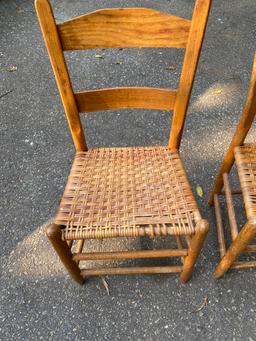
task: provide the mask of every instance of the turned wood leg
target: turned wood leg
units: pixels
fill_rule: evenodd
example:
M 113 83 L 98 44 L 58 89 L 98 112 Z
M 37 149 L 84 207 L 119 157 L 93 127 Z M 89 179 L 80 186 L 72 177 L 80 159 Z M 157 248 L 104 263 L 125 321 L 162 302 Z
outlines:
M 255 236 L 256 234 L 256 224 L 247 222 L 239 233 L 235 240 L 234 240 L 229 248 L 217 266 L 214 273 L 214 278 L 218 279 L 222 277 L 229 269 L 241 253 Z
M 187 282 L 192 274 L 193 268 L 200 253 L 205 239 L 207 234 L 209 230 L 209 225 L 207 221 L 206 220 L 202 220 L 197 223 L 195 230 L 196 230 L 196 234 L 192 237 L 190 246 L 188 250 L 188 254 L 185 258 L 183 267 L 183 271 L 181 273 L 180 278 L 183 283 Z
M 68 245 L 65 241 L 62 240 L 61 235 L 61 231 L 60 226 L 53 224 L 46 227 L 46 234 L 54 248 L 59 257 L 66 268 L 70 275 L 75 281 L 81 285 L 84 283 L 84 280 L 80 273 L 80 270 L 77 264 L 72 258 L 72 254 L 70 249 Z

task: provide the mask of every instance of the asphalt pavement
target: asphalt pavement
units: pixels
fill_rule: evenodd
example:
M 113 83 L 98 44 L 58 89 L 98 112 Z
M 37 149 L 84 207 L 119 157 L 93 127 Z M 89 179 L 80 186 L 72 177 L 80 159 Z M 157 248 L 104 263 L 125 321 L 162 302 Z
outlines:
M 214 177 L 229 143 L 243 106 L 248 85 L 255 48 L 256 28 L 256 0 L 213 0 L 206 33 L 189 107 L 181 148 L 181 152 L 192 187 L 204 218 L 209 220 L 211 229 L 191 280 L 185 285 L 181 284 L 177 275 L 106 276 L 104 281 L 100 278 L 90 278 L 83 287 L 78 286 L 69 278 L 44 235 L 43 228 L 52 218 L 58 205 L 74 154 L 74 149 L 35 13 L 33 2 L 26 0 L 0 0 L 0 184 L 0 217 L 0 340 L 237 340 L 256 340 L 256 307 L 255 290 L 256 270 L 230 271 L 222 280 L 216 281 L 211 277 L 219 258 L 213 210 L 206 202 Z M 121 86 L 136 86 L 175 87 L 180 70 L 183 52 L 179 50 L 159 49 L 123 49 L 113 50 L 102 49 L 67 53 L 67 59 L 75 89 Z M 83 114 L 83 122 L 89 147 L 107 146 L 162 145 L 167 143 L 171 117 L 170 112 L 135 110 L 124 110 Z M 194 0 L 72 0 L 53 0 L 52 4 L 57 22 L 103 7 L 149 7 L 191 19 Z M 106 248 L 135 248 L 139 241 L 125 238 L 122 242 L 114 240 L 89 242 L 87 246 L 91 251 Z M 237 216 L 242 219 L 244 210 L 242 204 L 237 203 Z M 164 245 L 165 241 L 159 240 L 152 242 L 145 240 L 154 247 Z M 197 184 L 203 188 L 203 198 L 199 197 L 196 192 Z M 253 139 L 256 130 L 252 129 L 249 139 Z

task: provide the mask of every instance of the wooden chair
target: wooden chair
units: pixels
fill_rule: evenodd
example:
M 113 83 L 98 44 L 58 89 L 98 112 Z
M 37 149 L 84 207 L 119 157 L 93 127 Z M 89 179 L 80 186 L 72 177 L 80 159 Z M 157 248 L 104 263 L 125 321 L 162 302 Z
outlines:
M 214 204 L 216 217 L 217 233 L 221 260 L 217 266 L 214 274 L 215 278 L 219 278 L 223 276 L 228 269 L 233 268 L 238 269 L 256 267 L 256 261 L 235 261 L 242 252 L 249 253 L 256 252 L 256 245 L 248 245 L 256 235 L 256 144 L 244 144 L 245 139 L 253 121 L 256 111 L 256 54 L 254 60 L 251 80 L 247 96 L 245 107 L 225 157 L 215 181 L 209 201 L 210 205 Z M 232 244 L 226 249 L 219 196 L 225 195 Z M 233 195 L 242 195 L 245 207 L 246 221 L 241 230 L 239 231 L 234 208 Z M 229 174 L 235 161 L 242 190 L 232 190 L 229 181 Z M 224 192 L 221 191 L 224 186 Z
M 35 5 L 39 21 L 67 118 L 76 149 L 76 153 L 69 178 L 54 223 L 46 231 L 47 235 L 60 258 L 74 280 L 82 285 L 85 277 L 90 275 L 181 272 L 181 282 L 186 282 L 190 276 L 208 230 L 208 223 L 202 219 L 187 179 L 179 153 L 179 148 L 187 109 L 210 8 L 210 0 L 196 0 L 192 21 L 150 9 L 142 8 L 104 9 L 77 17 L 56 25 L 49 0 L 36 0 Z M 181 48 L 186 49 L 179 86 L 178 90 L 141 87 L 115 88 L 83 91 L 74 94 L 62 51 L 99 48 L 125 48 L 150 47 Z M 115 148 L 87 149 L 79 113 L 113 109 L 140 108 L 166 110 L 174 110 L 169 145 L 161 147 Z M 82 252 L 85 239 L 123 237 L 140 237 L 173 236 L 178 244 L 176 249 L 89 253 Z M 182 264 L 177 266 L 103 268 L 95 269 L 79 269 L 79 262 L 87 260 L 101 260 L 147 258 L 160 258 L 162 257 L 180 257 Z

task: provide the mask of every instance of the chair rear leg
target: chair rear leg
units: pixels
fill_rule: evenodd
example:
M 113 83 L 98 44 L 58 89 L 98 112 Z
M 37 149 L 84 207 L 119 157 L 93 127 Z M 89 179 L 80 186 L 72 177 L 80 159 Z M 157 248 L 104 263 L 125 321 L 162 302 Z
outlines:
M 71 251 L 66 242 L 62 240 L 61 235 L 61 231 L 60 226 L 53 224 L 46 227 L 46 234 L 54 248 L 59 257 L 66 268 L 70 275 L 75 281 L 81 285 L 84 283 L 84 280 L 80 273 L 80 270 L 76 262 L 72 259 L 72 255 Z
M 221 278 L 230 268 L 235 261 L 239 256 L 254 237 L 255 237 L 256 233 L 256 223 L 251 223 L 247 222 L 239 233 L 235 240 L 234 240 L 224 256 L 223 257 L 217 266 L 214 273 L 214 278 L 217 279 Z
M 204 241 L 209 230 L 209 225 L 207 221 L 205 220 L 201 220 L 197 223 L 196 228 L 196 232 L 194 236 L 192 237 L 190 245 L 188 252 L 188 254 L 185 258 L 183 267 L 183 271 L 181 273 L 180 278 L 183 283 L 187 282 L 191 276 L 193 269 L 194 266 L 202 248 Z

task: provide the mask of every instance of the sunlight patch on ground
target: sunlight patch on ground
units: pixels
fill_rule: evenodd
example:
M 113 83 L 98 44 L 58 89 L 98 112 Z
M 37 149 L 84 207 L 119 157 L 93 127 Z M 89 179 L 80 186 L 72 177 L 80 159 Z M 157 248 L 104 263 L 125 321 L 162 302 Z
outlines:
M 202 110 L 214 108 L 223 108 L 233 107 L 240 103 L 241 95 L 241 87 L 238 82 L 232 81 L 228 82 L 218 82 L 214 84 L 198 97 L 196 101 L 192 105 L 192 110 Z
M 63 269 L 61 264 L 56 257 L 46 237 L 44 232 L 45 228 L 50 222 L 49 220 L 48 222 L 37 228 L 29 235 L 19 242 L 14 250 L 10 254 L 7 260 L 7 272 L 14 276 L 21 277 L 37 278 L 40 277 L 59 276 L 63 275 Z

